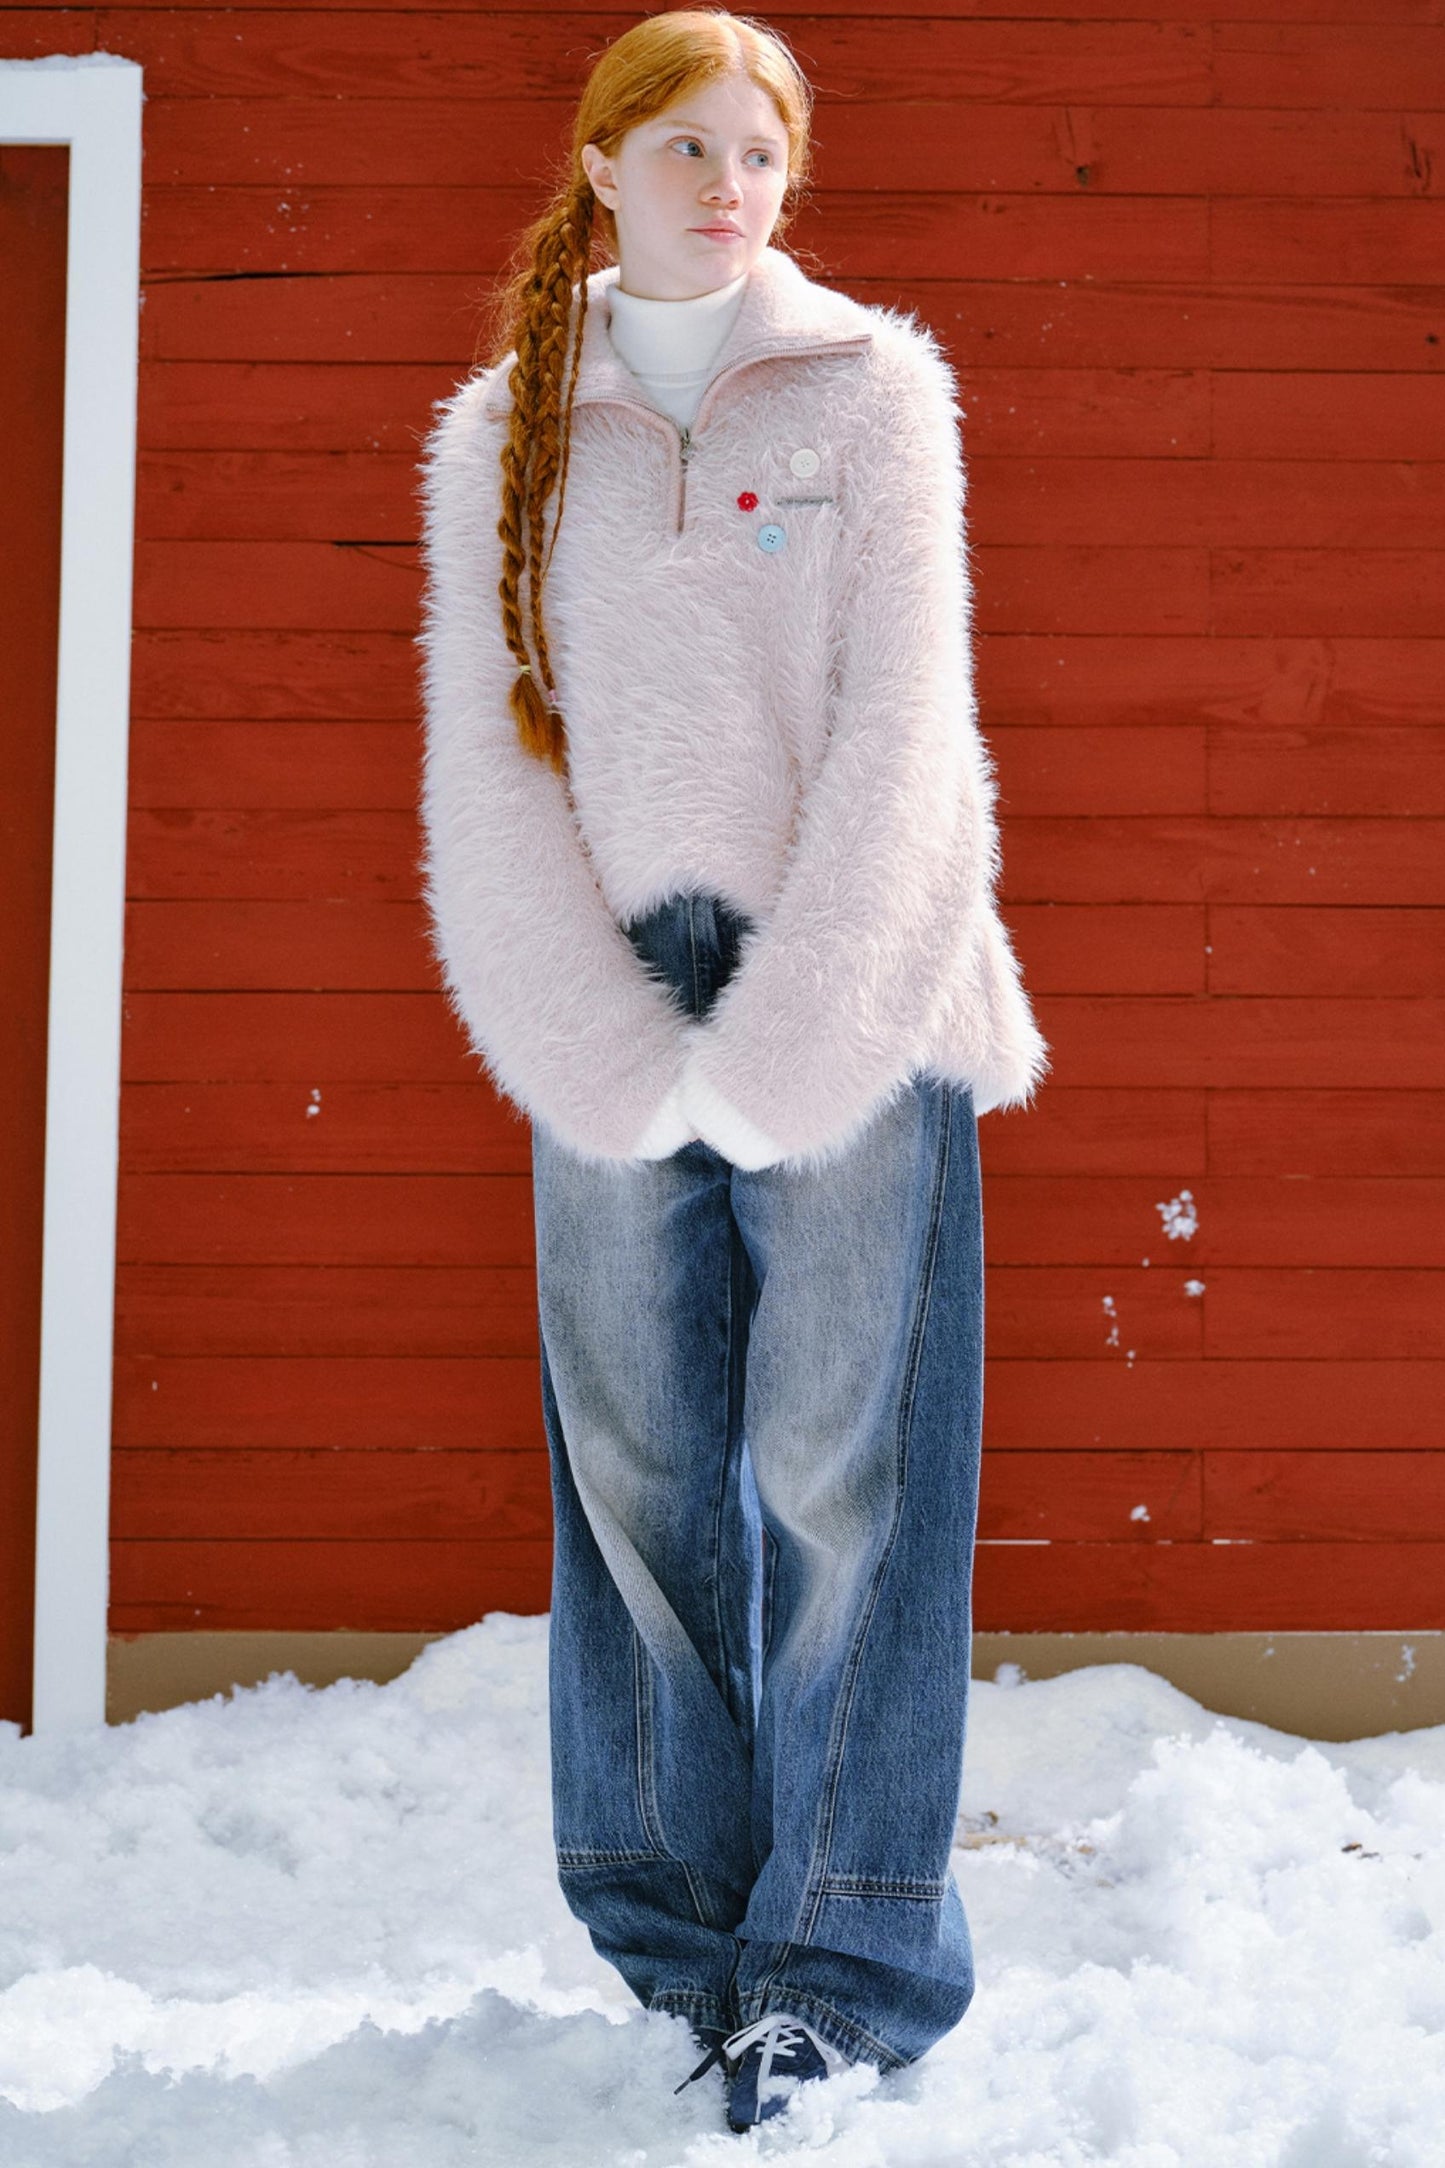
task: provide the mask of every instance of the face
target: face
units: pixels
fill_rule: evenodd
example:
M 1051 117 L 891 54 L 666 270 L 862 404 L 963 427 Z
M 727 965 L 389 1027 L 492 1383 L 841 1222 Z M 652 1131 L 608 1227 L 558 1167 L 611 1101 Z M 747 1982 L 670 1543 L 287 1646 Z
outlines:
M 713 291 L 751 270 L 767 245 L 780 211 L 787 178 L 788 137 L 772 99 L 746 76 L 730 76 L 691 93 L 650 120 L 630 129 L 609 159 L 593 143 L 582 147 L 582 161 L 596 196 L 616 215 L 621 286 L 626 291 L 644 298 L 685 299 Z

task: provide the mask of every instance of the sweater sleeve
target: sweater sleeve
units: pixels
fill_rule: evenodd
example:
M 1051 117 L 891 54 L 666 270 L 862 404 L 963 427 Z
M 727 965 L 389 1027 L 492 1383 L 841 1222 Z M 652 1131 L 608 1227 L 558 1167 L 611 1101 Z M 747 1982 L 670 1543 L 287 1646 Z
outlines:
M 977 726 L 971 655 L 971 582 L 964 516 L 965 483 L 955 379 L 931 332 L 910 320 L 881 339 L 862 454 L 848 483 L 855 547 L 843 601 L 829 736 L 820 762 L 805 784 L 783 882 L 772 910 L 751 934 L 690 1056 L 683 1096 L 700 1117 L 713 1094 L 789 1157 L 821 1165 L 846 1148 L 926 1058 L 933 1022 L 991 900 L 999 863 L 992 763 Z
M 484 370 L 442 403 L 421 462 L 423 598 L 421 635 L 424 747 L 421 799 L 423 897 L 448 999 L 499 1090 L 584 1156 L 620 1160 L 673 1148 L 691 1133 L 676 1104 L 692 1020 L 665 980 L 648 969 L 606 906 L 564 777 L 522 749 L 507 700 L 516 665 L 503 636 L 499 598 L 502 423 L 480 405 L 493 373 Z

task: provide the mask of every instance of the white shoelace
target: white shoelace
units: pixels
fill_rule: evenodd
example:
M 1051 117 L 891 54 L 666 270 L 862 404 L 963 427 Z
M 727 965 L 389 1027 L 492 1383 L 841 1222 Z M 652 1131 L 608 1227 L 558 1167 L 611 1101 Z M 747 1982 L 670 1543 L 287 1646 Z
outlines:
M 771 2077 L 775 2058 L 808 2040 L 816 2049 L 823 2061 L 827 2075 L 833 2076 L 847 2067 L 847 2059 L 805 2021 L 786 2012 L 776 2010 L 767 2012 L 752 2024 L 731 2035 L 724 2044 L 724 2052 L 730 2063 L 740 2059 L 752 2045 L 760 2041 L 765 2042 L 758 2075 L 758 2097 L 761 2104 Z M 780 2077 L 794 2074 L 780 2070 Z

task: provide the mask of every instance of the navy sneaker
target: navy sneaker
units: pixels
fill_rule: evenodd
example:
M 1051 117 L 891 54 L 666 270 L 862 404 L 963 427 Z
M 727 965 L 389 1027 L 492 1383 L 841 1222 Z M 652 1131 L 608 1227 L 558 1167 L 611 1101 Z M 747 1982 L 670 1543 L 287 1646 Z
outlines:
M 848 2060 L 805 2021 L 782 2010 L 772 2010 L 750 2025 L 717 2040 L 702 2063 L 682 2085 L 692 2082 L 718 2061 L 724 2062 L 729 2089 L 728 2126 L 742 2134 L 763 2120 L 782 2113 L 801 2083 L 835 2075 L 849 2066 Z

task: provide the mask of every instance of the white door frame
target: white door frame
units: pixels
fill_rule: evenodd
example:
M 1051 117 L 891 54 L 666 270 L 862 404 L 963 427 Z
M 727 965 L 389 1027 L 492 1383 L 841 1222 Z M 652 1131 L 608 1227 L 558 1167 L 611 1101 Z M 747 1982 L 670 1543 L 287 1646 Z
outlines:
M 52 1733 L 105 1720 L 113 1345 L 139 303 L 142 68 L 115 55 L 0 62 L 0 143 L 70 145 L 61 554 L 47 1068 L 32 1729 Z

